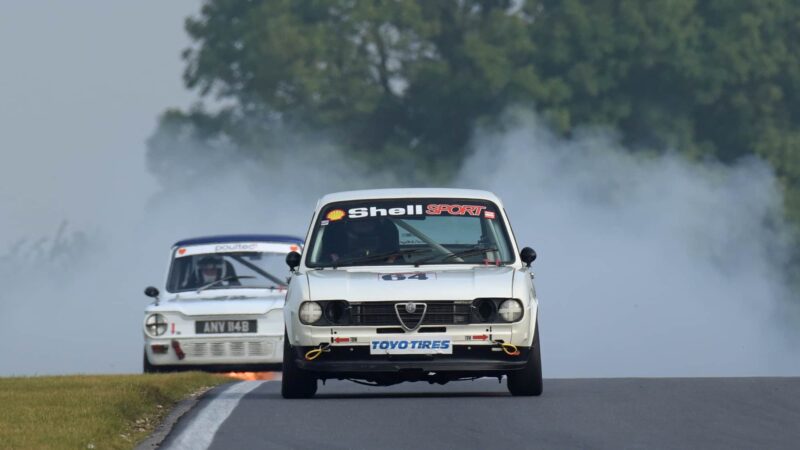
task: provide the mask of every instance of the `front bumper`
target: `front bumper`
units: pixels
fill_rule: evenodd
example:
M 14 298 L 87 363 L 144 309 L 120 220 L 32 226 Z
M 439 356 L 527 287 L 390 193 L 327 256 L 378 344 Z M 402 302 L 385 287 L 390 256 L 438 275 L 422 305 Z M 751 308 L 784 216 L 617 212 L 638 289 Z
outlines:
M 205 370 L 209 370 L 217 366 L 226 368 L 230 367 L 263 366 L 271 365 L 272 369 L 279 367 L 282 361 L 283 335 L 262 335 L 243 337 L 201 337 L 165 339 L 145 338 L 145 351 L 149 362 L 152 366 L 175 368 L 195 368 Z M 165 353 L 154 351 L 154 346 L 167 349 Z
M 355 378 L 366 373 L 378 374 L 383 373 L 392 373 L 397 374 L 418 372 L 422 374 L 433 372 L 447 372 L 465 376 L 480 376 L 505 373 L 524 368 L 531 348 L 518 348 L 519 354 L 514 356 L 508 355 L 497 346 L 485 345 L 453 345 L 453 354 L 417 355 L 371 355 L 369 346 L 333 346 L 312 361 L 306 360 L 305 353 L 317 347 L 293 347 L 293 355 L 298 366 L 302 369 L 320 374 L 327 374 L 334 378 Z
M 314 346 L 324 343 L 335 343 L 337 338 L 347 338 L 354 342 L 368 343 L 371 339 L 387 337 L 392 334 L 407 336 L 441 336 L 450 338 L 454 345 L 464 344 L 468 345 L 474 342 L 474 336 L 486 335 L 489 341 L 502 340 L 518 346 L 529 346 L 533 331 L 526 320 L 518 322 L 509 324 L 479 324 L 459 325 L 425 326 L 414 332 L 404 332 L 402 328 L 390 326 L 317 326 L 305 325 L 295 322 L 289 324 L 290 342 L 293 346 Z

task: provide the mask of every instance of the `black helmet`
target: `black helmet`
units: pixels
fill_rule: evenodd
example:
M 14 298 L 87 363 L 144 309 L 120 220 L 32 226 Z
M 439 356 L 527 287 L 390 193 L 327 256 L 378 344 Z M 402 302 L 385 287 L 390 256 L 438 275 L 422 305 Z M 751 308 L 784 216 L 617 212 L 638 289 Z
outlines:
M 213 267 L 221 270 L 223 266 L 223 262 L 222 258 L 216 255 L 208 255 L 202 257 L 198 262 L 197 266 L 201 268 L 208 267 Z

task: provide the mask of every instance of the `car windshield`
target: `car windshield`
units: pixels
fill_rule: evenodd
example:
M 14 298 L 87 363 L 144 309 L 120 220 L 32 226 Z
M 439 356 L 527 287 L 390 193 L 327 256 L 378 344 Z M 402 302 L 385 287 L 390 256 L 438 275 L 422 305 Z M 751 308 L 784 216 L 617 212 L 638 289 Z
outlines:
M 498 207 L 490 201 L 467 199 L 413 198 L 409 199 L 375 200 L 332 203 L 325 206 L 316 219 L 306 262 L 307 267 L 327 267 L 381 265 L 474 264 L 500 265 L 514 262 L 511 242 Z
M 287 286 L 285 259 L 285 253 L 254 251 L 208 252 L 198 246 L 197 248 L 189 247 L 176 249 L 169 272 L 167 290 L 171 292 L 198 291 L 243 288 L 280 289 Z

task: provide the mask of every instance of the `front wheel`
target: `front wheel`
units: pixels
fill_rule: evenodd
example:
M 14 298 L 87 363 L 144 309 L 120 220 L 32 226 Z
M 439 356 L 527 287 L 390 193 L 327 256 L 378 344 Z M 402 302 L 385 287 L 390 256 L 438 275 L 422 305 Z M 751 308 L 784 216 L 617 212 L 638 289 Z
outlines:
M 507 385 L 508 389 L 513 396 L 537 396 L 541 395 L 543 391 L 542 370 L 540 350 L 539 333 L 538 320 L 535 326 L 535 332 L 527 363 L 523 369 L 514 371 L 508 374 L 507 379 Z
M 317 392 L 317 381 L 315 377 L 306 371 L 298 367 L 295 360 L 295 355 L 290 346 L 286 331 L 284 336 L 283 351 L 282 380 L 281 390 L 282 396 L 287 399 L 306 398 L 312 397 Z

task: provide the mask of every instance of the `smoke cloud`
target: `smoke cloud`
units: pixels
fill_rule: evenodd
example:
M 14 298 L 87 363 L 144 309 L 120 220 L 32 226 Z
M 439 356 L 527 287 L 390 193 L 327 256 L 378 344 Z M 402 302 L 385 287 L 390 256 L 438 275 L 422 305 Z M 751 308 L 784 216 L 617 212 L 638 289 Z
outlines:
M 504 199 L 520 244 L 534 247 L 541 257 L 534 264 L 540 302 L 545 376 L 554 377 L 765 375 L 798 375 L 800 363 L 791 353 L 800 341 L 787 322 L 790 293 L 781 275 L 786 258 L 780 194 L 774 175 L 765 163 L 752 159 L 733 166 L 691 162 L 677 155 L 649 157 L 629 153 L 618 144 L 612 133 L 589 129 L 566 141 L 553 135 L 531 115 L 509 114 L 507 131 L 478 131 L 473 140 L 474 151 L 453 185 L 493 190 Z M 161 191 L 140 190 L 140 199 L 105 211 L 88 231 L 73 230 L 66 223 L 54 238 L 18 242 L 0 260 L 0 279 L 16 281 L 0 293 L 0 374 L 108 373 L 135 372 L 141 369 L 143 308 L 150 301 L 141 292 L 146 285 L 163 286 L 169 247 L 177 239 L 206 234 L 268 232 L 304 236 L 317 197 L 331 191 L 407 185 L 389 172 L 368 174 L 324 142 L 307 141 L 277 153 L 273 160 L 247 155 L 220 142 L 214 152 L 196 152 L 201 143 L 176 135 L 177 147 L 167 155 L 151 155 L 150 174 L 142 167 L 130 168 L 138 176 L 159 178 Z M 146 205 L 131 212 L 131 205 Z
M 535 247 L 541 257 L 534 264 L 541 309 L 542 350 L 546 375 L 555 377 L 793 375 L 800 373 L 800 360 L 795 356 L 800 337 L 796 332 L 797 309 L 784 278 L 788 229 L 783 220 L 781 192 L 773 173 L 764 162 L 750 158 L 730 167 L 711 162 L 691 162 L 677 154 L 649 157 L 625 151 L 610 131 L 586 129 L 568 141 L 558 138 L 528 113 L 508 114 L 509 132 L 477 134 L 474 144 L 476 152 L 466 164 L 458 185 L 491 189 L 504 200 L 520 245 Z
M 210 144 L 182 136 L 170 136 L 171 152 L 150 156 L 151 168 L 163 187 L 153 195 L 150 189 L 136 191 L 140 197 L 137 201 L 121 202 L 106 208 L 89 231 L 75 230 L 67 223 L 62 223 L 53 237 L 23 236 L 0 255 L 0 280 L 11 280 L 0 293 L 0 375 L 83 373 L 125 373 L 141 371 L 143 346 L 142 329 L 143 309 L 151 301 L 141 293 L 148 284 L 164 288 L 170 246 L 176 241 L 187 237 L 232 233 L 272 233 L 304 236 L 317 199 L 328 191 L 391 185 L 393 177 L 385 174 L 363 175 L 366 171 L 343 158 L 331 147 L 323 143 L 292 140 L 293 147 L 279 150 L 273 160 L 248 156 L 224 142 L 214 143 L 205 153 L 197 150 Z M 131 167 L 129 175 L 150 179 L 152 175 L 142 167 Z

